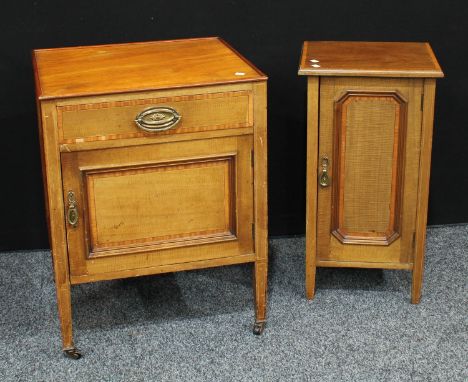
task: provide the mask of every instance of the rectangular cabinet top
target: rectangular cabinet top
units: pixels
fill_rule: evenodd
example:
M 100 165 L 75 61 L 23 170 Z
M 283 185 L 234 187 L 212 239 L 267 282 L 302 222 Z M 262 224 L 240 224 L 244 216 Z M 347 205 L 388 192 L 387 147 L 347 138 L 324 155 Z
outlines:
M 151 90 L 265 80 L 267 77 L 219 37 L 121 44 L 88 46 L 49 49 L 41 49 L 33 51 L 33 61 L 36 73 L 36 91 L 38 99 L 45 99 Z
M 330 76 L 407 77 L 443 77 L 444 75 L 431 48 L 428 43 L 408 42 L 349 42 L 327 41 L 305 41 L 303 47 L 299 70 L 299 75 Z

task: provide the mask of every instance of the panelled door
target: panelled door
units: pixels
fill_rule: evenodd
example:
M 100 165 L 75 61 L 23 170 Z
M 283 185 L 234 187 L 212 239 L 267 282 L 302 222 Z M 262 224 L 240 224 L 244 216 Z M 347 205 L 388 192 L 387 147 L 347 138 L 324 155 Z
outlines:
M 318 171 L 317 265 L 380 267 L 383 262 L 390 268 L 406 268 L 413 262 L 413 245 L 415 226 L 421 126 L 422 79 L 415 79 L 322 77 L 320 81 L 320 101 Z
M 71 276 L 100 274 L 138 268 L 197 261 L 242 255 L 254 253 L 252 234 L 253 214 L 253 170 L 251 161 L 252 135 L 219 138 L 74 152 L 62 154 L 63 190 L 66 203 L 67 235 Z

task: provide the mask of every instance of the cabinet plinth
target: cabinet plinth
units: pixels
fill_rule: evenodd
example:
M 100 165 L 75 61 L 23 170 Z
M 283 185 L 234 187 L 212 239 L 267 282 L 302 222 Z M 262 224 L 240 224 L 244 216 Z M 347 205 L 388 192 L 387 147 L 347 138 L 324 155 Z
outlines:
M 435 78 L 444 76 L 428 43 L 325 42 L 304 42 L 299 73 L 308 76 L 306 245 L 306 294 L 309 299 L 314 296 L 316 267 L 356 267 L 411 270 L 413 274 L 411 302 L 420 302 L 424 257 L 435 91 Z
M 80 358 L 72 339 L 71 285 L 88 282 L 244 263 L 254 263 L 255 332 L 264 325 L 266 317 L 266 299 L 268 250 L 267 237 L 267 193 L 266 76 L 219 38 L 205 38 L 115 45 L 35 50 L 33 57 L 34 62 L 45 194 L 64 352 L 70 358 Z

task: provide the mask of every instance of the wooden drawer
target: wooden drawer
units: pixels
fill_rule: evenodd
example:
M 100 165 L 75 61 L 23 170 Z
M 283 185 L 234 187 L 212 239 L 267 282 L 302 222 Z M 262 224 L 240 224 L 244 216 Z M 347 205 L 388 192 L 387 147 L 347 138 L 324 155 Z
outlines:
M 226 86 L 210 89 L 189 89 L 167 92 L 157 92 L 137 94 L 126 94 L 105 98 L 91 98 L 62 101 L 57 107 L 57 117 L 60 143 L 69 144 L 85 142 L 135 138 L 139 137 L 169 135 L 236 128 L 253 126 L 253 102 L 251 89 L 246 86 Z M 138 114 L 153 107 L 168 107 L 174 109 L 181 117 L 179 122 L 172 128 L 166 131 L 148 132 L 140 128 L 135 121 Z

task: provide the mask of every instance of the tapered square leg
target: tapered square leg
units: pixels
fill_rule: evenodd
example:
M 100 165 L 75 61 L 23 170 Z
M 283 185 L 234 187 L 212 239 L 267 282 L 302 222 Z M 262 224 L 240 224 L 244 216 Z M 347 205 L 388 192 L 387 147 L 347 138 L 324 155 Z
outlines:
M 267 282 L 267 269 L 268 265 L 267 262 L 262 262 L 256 261 L 254 267 L 254 286 L 255 308 L 255 322 L 253 332 L 254 334 L 259 335 L 263 332 L 266 322 L 266 304 Z
M 310 250 L 306 250 L 306 296 L 309 300 L 315 298 L 316 272 L 315 254 Z
M 422 291 L 422 276 L 419 272 L 414 272 L 413 270 L 412 279 L 411 302 L 413 304 L 419 304 L 420 302 Z
M 62 346 L 65 356 L 73 359 L 77 359 L 81 358 L 81 355 L 75 347 L 74 345 L 72 331 L 72 321 L 71 298 L 71 288 L 69 283 L 66 282 L 62 284 L 57 284 L 57 302 L 60 322 L 62 339 Z
M 411 304 L 419 304 L 421 299 L 424 267 L 425 255 L 425 248 L 426 230 L 424 226 L 419 232 L 419 240 L 416 245 L 416 250 L 413 267 L 412 274 Z

